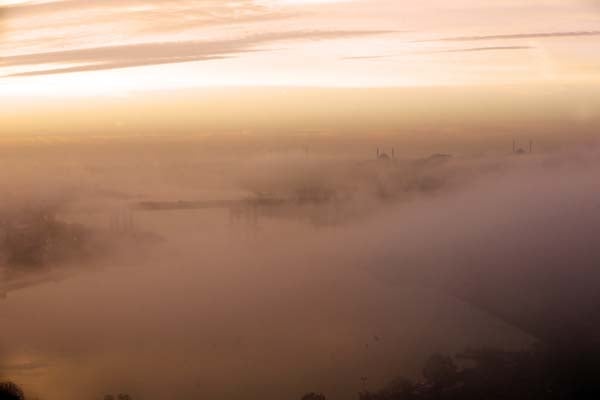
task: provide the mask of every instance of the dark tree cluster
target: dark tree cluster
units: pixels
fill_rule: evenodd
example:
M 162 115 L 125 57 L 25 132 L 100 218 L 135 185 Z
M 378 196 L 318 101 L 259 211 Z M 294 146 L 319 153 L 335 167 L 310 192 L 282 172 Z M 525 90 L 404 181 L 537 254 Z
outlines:
M 25 267 L 36 268 L 56 262 L 64 262 L 84 255 L 88 249 L 89 232 L 81 225 L 62 222 L 55 218 L 54 213 L 43 210 L 35 210 L 27 213 L 0 217 L 0 261 L 16 270 L 21 270 Z
M 0 400 L 25 400 L 25 395 L 21 388 L 12 382 L 0 382 Z
M 116 396 L 116 397 L 110 394 L 104 396 L 104 400 L 132 400 L 132 397 L 128 394 L 121 393 Z
M 304 395 L 301 400 L 326 400 L 326 398 L 323 394 L 319 393 L 312 392 Z
M 530 350 L 508 352 L 490 349 L 476 350 L 469 350 L 455 357 L 435 355 L 428 360 L 422 371 L 422 379 L 418 381 L 402 378 L 397 378 L 381 389 L 374 391 L 366 391 L 359 393 L 359 400 L 552 400 L 600 400 L 600 350 L 599 346 L 571 342 L 562 344 L 540 345 Z M 309 394 L 302 400 L 325 400 L 324 395 Z

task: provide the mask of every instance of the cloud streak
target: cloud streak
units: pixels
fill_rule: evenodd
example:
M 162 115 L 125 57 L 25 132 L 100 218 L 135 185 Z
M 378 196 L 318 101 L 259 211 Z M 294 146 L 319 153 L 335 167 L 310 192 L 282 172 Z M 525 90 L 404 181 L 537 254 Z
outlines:
M 229 40 L 215 41 L 191 41 L 156 43 L 143 43 L 78 49 L 19 55 L 0 58 L 0 67 L 30 67 L 49 64 L 79 64 L 79 65 L 32 71 L 20 72 L 4 76 L 28 76 L 113 69 L 131 67 L 167 64 L 218 59 L 230 57 L 243 53 L 259 51 L 258 46 L 266 46 L 272 43 L 291 40 L 328 40 L 352 37 L 388 34 L 394 32 L 388 31 L 356 30 L 338 31 L 300 31 L 268 33 Z
M 488 47 L 475 47 L 471 48 L 451 49 L 440 50 L 425 52 L 414 52 L 410 54 L 424 54 L 447 53 L 460 53 L 479 52 L 496 51 L 500 51 L 523 50 L 533 49 L 536 47 L 530 46 L 492 46 Z M 393 54 L 391 55 L 376 55 L 358 56 L 342 57 L 341 60 L 372 60 L 392 58 L 402 56 L 399 54 Z
M 463 53 L 476 52 L 499 51 L 524 50 L 534 49 L 536 47 L 528 46 L 492 46 L 490 47 L 479 47 L 456 49 L 451 49 L 435 51 L 428 52 L 431 53 Z
M 65 0 L 40 3 L 27 3 L 5 7 L 5 11 L 8 17 L 20 22 L 19 31 L 30 31 L 31 24 L 35 24 L 38 29 L 42 28 L 60 32 L 66 37 L 81 34 L 80 27 L 87 24 L 91 27 L 112 26 L 119 25 L 121 29 L 125 28 L 127 35 L 166 34 L 194 31 L 207 26 L 236 25 L 250 24 L 285 19 L 299 15 L 298 11 L 286 10 L 249 0 L 234 1 L 230 0 L 215 1 L 211 0 L 186 0 L 182 1 L 166 0 L 158 0 L 150 2 L 142 0 L 92 0 L 84 2 L 76 0 Z M 103 34 L 111 34 L 106 30 Z
M 429 40 L 423 40 L 418 42 L 455 42 L 478 41 L 494 40 L 517 39 L 555 38 L 568 37 L 600 36 L 600 30 L 592 30 L 590 31 L 576 31 L 554 32 L 524 33 L 493 35 L 469 36 L 464 36 L 448 37 Z

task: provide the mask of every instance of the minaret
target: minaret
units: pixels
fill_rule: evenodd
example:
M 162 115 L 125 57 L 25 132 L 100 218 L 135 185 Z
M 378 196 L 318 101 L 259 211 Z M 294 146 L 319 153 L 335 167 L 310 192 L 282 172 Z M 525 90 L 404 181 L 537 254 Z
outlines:
M 377 158 L 379 158 L 380 154 L 380 150 L 378 146 L 377 148 Z
M 516 142 L 517 141 L 513 140 L 513 153 L 516 153 Z
M 392 148 L 391 155 L 392 153 L 392 158 L 395 158 L 395 148 Z
M 533 151 L 533 142 L 534 141 L 530 140 L 529 145 L 529 153 L 532 153 Z

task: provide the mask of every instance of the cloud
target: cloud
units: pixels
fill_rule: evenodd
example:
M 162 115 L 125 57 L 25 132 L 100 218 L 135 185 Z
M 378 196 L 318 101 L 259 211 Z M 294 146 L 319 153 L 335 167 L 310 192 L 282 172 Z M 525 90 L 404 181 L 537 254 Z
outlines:
M 435 51 L 428 52 L 431 53 L 450 53 L 473 52 L 499 51 L 518 50 L 523 50 L 532 49 L 535 47 L 529 46 L 494 46 L 490 47 L 480 47 L 457 49 L 451 49 Z
M 0 66 L 7 67 L 28 67 L 49 64 L 80 64 L 80 65 L 35 71 L 21 72 L 4 76 L 27 76 L 111 69 L 140 66 L 219 59 L 229 57 L 245 52 L 258 51 L 255 47 L 281 41 L 294 40 L 320 40 L 393 33 L 390 31 L 354 30 L 340 31 L 305 31 L 277 32 L 244 37 L 232 40 L 212 41 L 191 41 L 156 43 L 146 43 L 88 48 L 11 56 L 0 58 Z
M 86 1 L 64 0 L 60 1 L 28 2 L 10 5 L 0 9 L 10 21 L 9 41 L 0 44 L 0 52 L 6 55 L 22 53 L 25 49 L 30 52 L 56 51 L 65 49 L 138 43 L 178 41 L 222 37 L 223 32 L 213 32 L 205 28 L 212 27 L 217 30 L 224 26 L 234 30 L 243 26 L 245 32 L 256 31 L 250 27 L 256 23 L 267 23 L 299 15 L 298 11 L 287 10 L 250 0 L 185 0 L 181 1 L 167 0 L 146 1 L 142 0 L 94 0 Z
M 83 2 L 79 0 L 60 0 L 58 1 L 32 2 L 15 4 L 4 7 L 4 10 L 14 16 L 34 16 L 65 12 L 73 10 L 82 11 L 97 10 L 102 10 L 141 11 L 145 10 L 150 11 L 159 9 L 163 11 L 171 9 L 185 9 L 210 10 L 212 14 L 216 14 L 222 11 L 239 11 L 240 9 L 255 10 L 265 10 L 264 6 L 257 5 L 253 0 L 241 0 L 237 1 L 231 0 L 186 0 L 182 1 L 166 0 L 153 0 L 151 3 L 146 0 L 90 0 Z
M 272 7 L 249 0 L 234 1 L 230 0 L 215 1 L 211 0 L 187 0 L 183 1 L 161 0 L 150 2 L 142 0 L 94 0 L 83 2 L 75 0 L 64 0 L 39 3 L 27 3 L 6 7 L 7 16 L 27 22 L 19 28 L 28 30 L 31 23 L 35 23 L 38 29 L 43 28 L 56 30 L 68 37 L 68 31 L 76 32 L 84 23 L 95 28 L 104 25 L 121 24 L 121 28 L 126 27 L 128 35 L 134 32 L 140 33 L 161 34 L 186 31 L 213 25 L 241 24 L 283 19 L 299 14 L 299 11 L 283 10 L 278 7 Z
M 578 31 L 556 32 L 526 33 L 505 34 L 497 35 L 467 36 L 448 37 L 429 40 L 424 40 L 419 42 L 452 42 L 475 41 L 495 40 L 512 39 L 523 39 L 546 38 L 573 37 L 596 36 L 600 36 L 600 31 Z
M 418 52 L 419 55 L 424 53 L 428 54 L 439 53 L 449 53 L 472 52 L 499 51 L 520 50 L 533 49 L 536 47 L 528 46 L 493 46 L 489 47 L 480 47 L 457 49 L 450 49 L 433 51 L 425 52 Z M 342 57 L 341 60 L 364 60 L 383 59 L 397 57 L 401 55 L 369 55 L 367 56 L 360 56 Z
M 215 60 L 229 58 L 227 57 L 182 57 L 180 58 L 155 58 L 143 59 L 136 61 L 111 62 L 61 68 L 39 70 L 35 71 L 23 72 L 5 75 L 5 77 L 27 77 L 45 75 L 52 75 L 69 73 L 94 71 L 116 69 L 154 65 L 171 64 L 185 62 Z

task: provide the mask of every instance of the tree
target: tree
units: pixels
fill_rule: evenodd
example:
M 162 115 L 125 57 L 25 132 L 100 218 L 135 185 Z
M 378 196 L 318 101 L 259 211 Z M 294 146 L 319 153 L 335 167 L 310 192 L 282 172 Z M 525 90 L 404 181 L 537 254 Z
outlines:
M 400 377 L 393 380 L 382 389 L 376 392 L 369 392 L 367 391 L 359 393 L 359 400 L 411 400 L 416 398 L 415 392 L 417 388 L 416 384 L 405 378 Z
M 25 400 L 24 394 L 21 388 L 12 382 L 0 382 L 0 400 Z
M 458 368 L 451 357 L 437 354 L 435 354 L 429 358 L 423 370 L 423 375 L 428 383 L 437 388 L 442 388 L 450 386 L 456 382 L 458 375 Z
M 302 398 L 302 400 L 326 400 L 326 398 L 323 394 L 319 393 L 312 392 L 305 394 Z

